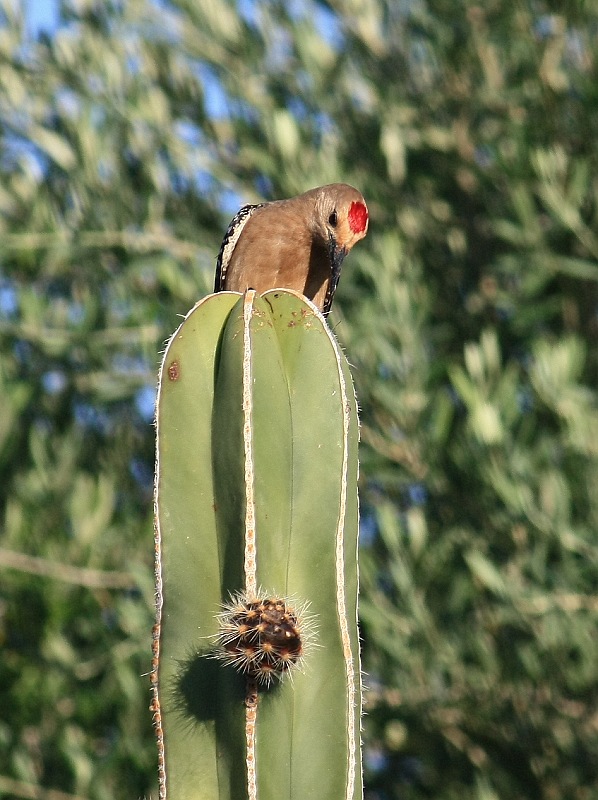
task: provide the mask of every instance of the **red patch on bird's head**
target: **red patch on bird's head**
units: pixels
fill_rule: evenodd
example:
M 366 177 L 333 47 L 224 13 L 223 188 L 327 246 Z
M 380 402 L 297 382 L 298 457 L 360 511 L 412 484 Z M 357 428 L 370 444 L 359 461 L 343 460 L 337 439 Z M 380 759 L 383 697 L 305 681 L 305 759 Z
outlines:
M 368 220 L 368 212 L 366 206 L 360 202 L 352 202 L 349 211 L 348 218 L 350 227 L 354 234 L 361 233 L 366 229 Z

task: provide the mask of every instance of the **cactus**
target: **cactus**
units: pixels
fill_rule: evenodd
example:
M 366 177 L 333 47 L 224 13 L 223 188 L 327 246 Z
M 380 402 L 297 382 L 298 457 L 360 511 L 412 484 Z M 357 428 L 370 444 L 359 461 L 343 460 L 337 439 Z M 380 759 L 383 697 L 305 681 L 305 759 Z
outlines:
M 153 638 L 152 706 L 158 743 L 160 800 L 358 800 L 362 795 L 359 723 L 361 700 L 357 622 L 357 412 L 348 365 L 318 309 L 295 292 L 275 290 L 261 296 L 224 292 L 205 298 L 194 307 L 168 343 L 161 368 L 158 397 L 155 524 L 157 619 Z

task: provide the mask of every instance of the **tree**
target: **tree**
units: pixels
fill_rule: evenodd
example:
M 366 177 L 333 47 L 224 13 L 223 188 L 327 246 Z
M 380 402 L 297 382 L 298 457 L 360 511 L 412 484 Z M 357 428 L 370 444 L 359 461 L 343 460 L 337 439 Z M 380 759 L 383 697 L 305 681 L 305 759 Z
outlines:
M 580 3 L 553 10 L 550 4 L 338 2 L 92 3 L 62 3 L 55 29 L 35 37 L 27 32 L 23 8 L 4 3 L 0 42 L 0 396 L 1 661 L 0 788 L 10 797 L 27 797 L 27 783 L 96 799 L 155 793 L 155 753 L 146 704 L 153 594 L 151 571 L 152 398 L 159 348 L 193 301 L 210 289 L 215 256 L 226 224 L 240 203 L 286 196 L 339 178 L 359 186 L 368 200 L 372 222 L 368 238 L 345 264 L 333 322 L 353 365 L 362 412 L 362 612 L 365 662 L 370 688 L 365 726 L 369 798 L 587 798 L 596 790 L 596 690 L 598 415 L 595 390 L 597 373 L 596 104 L 595 9 Z

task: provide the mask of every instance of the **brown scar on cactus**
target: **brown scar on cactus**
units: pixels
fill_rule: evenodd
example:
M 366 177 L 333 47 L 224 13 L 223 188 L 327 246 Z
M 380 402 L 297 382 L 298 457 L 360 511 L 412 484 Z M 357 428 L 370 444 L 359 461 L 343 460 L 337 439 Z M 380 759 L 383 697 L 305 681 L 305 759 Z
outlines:
M 178 360 L 173 360 L 168 367 L 168 376 L 171 381 L 175 381 L 179 379 L 180 375 L 180 365 Z

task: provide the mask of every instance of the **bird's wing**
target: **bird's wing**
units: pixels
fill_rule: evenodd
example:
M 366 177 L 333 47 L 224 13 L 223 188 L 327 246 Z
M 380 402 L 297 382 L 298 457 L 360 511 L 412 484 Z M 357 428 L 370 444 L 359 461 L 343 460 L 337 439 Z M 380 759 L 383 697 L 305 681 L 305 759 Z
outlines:
M 243 206 L 231 221 L 223 239 L 217 259 L 214 293 L 225 289 L 227 269 L 235 247 L 246 224 L 252 215 L 257 209 L 261 208 L 266 204 L 263 203 Z

